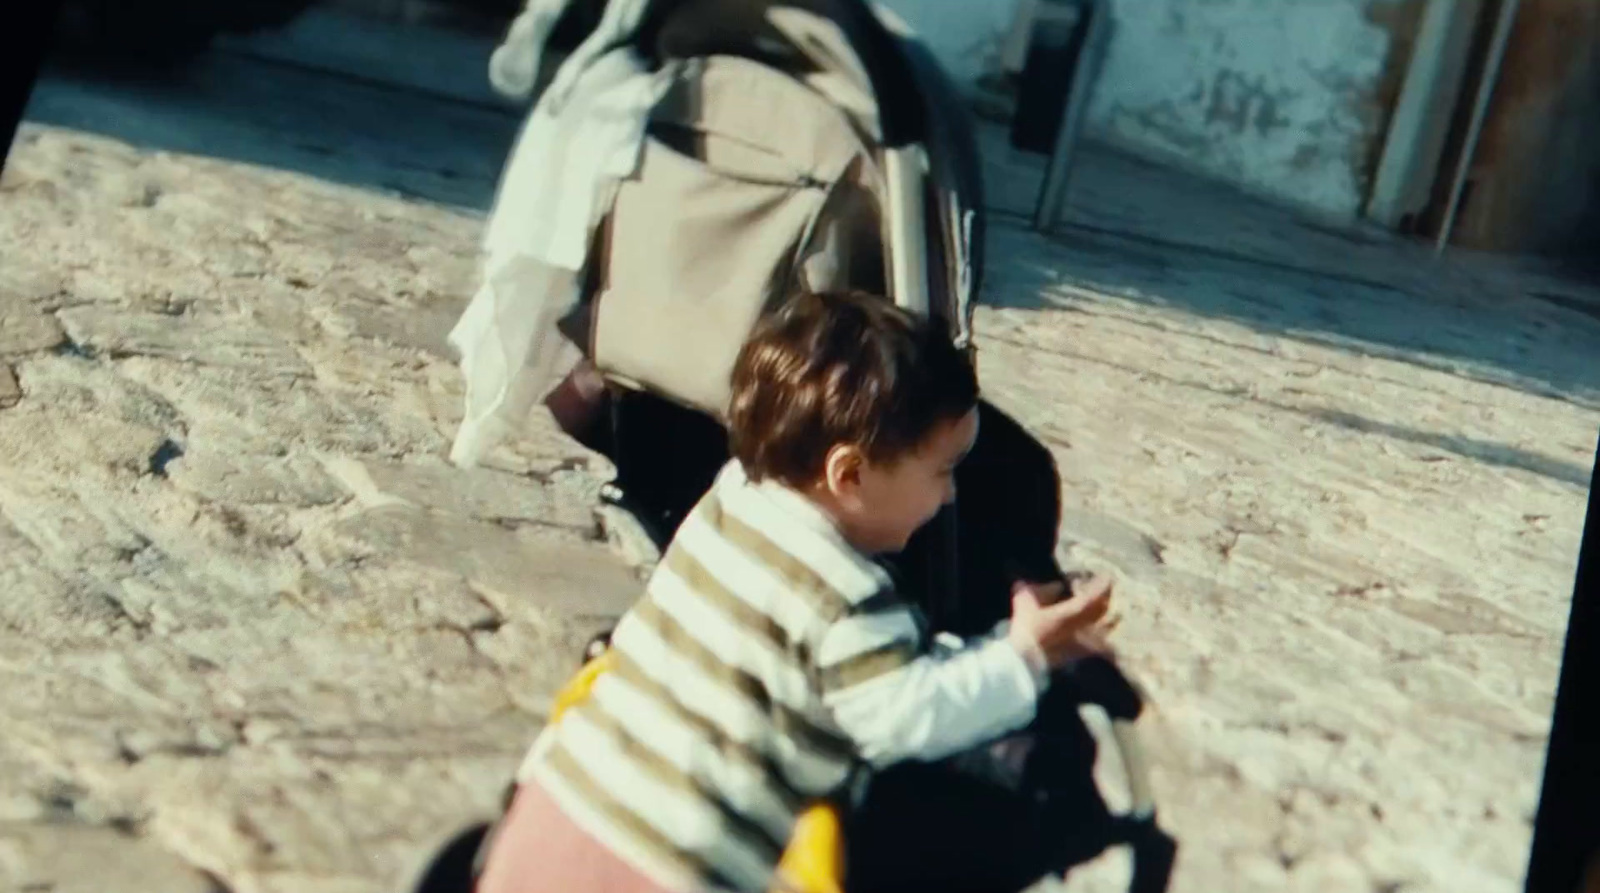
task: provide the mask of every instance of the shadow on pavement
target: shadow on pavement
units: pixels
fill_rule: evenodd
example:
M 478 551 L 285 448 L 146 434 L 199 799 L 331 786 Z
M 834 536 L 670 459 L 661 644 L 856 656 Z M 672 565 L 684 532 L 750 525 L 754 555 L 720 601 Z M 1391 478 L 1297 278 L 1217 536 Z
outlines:
M 484 212 L 490 207 L 501 168 L 521 121 L 514 109 L 474 104 L 278 62 L 213 51 L 179 72 L 137 79 L 108 77 L 50 64 L 36 86 L 24 116 L 27 122 L 70 128 L 126 142 L 140 149 L 198 155 L 295 172 L 327 181 Z
M 1049 238 L 1028 230 L 1020 221 L 1002 220 L 992 227 L 985 300 L 997 306 L 1025 309 L 1085 309 L 1109 297 L 1233 322 L 1263 334 L 1409 364 L 1497 384 L 1600 410 L 1600 364 L 1592 360 L 1600 350 L 1600 300 L 1570 294 L 1557 301 L 1544 291 L 1553 287 L 1548 279 L 1518 276 L 1509 260 L 1499 264 L 1417 260 L 1406 247 L 1354 249 L 1344 271 L 1326 272 L 1194 245 L 1165 243 L 1143 237 L 1070 228 Z

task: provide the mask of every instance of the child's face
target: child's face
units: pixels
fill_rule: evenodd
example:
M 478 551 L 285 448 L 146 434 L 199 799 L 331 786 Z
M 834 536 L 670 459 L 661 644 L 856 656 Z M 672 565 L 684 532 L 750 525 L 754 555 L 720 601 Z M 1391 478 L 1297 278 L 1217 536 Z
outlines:
M 902 551 L 912 535 L 955 498 L 954 470 L 971 449 L 979 432 L 976 408 L 959 419 L 938 425 L 917 450 L 891 463 L 874 464 L 849 448 L 838 448 L 829 458 L 825 484 L 829 506 L 845 535 L 855 547 L 871 555 Z

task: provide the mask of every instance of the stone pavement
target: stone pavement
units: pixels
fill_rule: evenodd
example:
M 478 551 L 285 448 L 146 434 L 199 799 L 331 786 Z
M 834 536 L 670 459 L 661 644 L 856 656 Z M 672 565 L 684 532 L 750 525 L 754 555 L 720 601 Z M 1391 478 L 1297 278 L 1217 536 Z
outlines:
M 631 599 L 637 580 L 601 541 L 590 507 L 605 470 L 539 420 L 480 471 L 452 470 L 443 459 L 459 413 L 460 380 L 442 340 L 470 292 L 480 216 L 514 117 L 230 56 L 189 87 L 107 86 L 60 76 L 42 87 L 0 188 L 0 376 L 0 889 L 96 890 L 373 891 L 392 889 L 426 845 L 492 807 L 583 638 Z M 1018 226 L 1035 166 L 991 141 L 990 303 L 977 317 L 985 388 L 1053 447 L 1065 478 L 1067 547 L 1123 580 L 1125 661 L 1154 693 L 1157 796 L 1182 847 L 1174 891 L 1505 891 L 1520 884 L 1600 413 L 1600 326 L 1584 288 L 1498 260 L 1433 261 L 1373 236 L 1344 236 L 1142 164 L 1092 152 L 1066 235 L 1047 240 Z M 1114 853 L 1067 889 L 1113 890 L 1127 869 Z

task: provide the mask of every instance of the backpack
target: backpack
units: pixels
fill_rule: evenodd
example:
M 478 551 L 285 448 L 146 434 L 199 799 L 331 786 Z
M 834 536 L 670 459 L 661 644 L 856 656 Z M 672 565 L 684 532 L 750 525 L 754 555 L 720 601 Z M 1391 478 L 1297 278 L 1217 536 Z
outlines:
M 572 333 L 598 370 L 613 383 L 654 394 L 722 419 L 734 360 L 757 319 L 782 300 L 800 290 L 884 289 L 883 187 L 878 155 L 847 110 L 804 81 L 746 57 L 714 55 L 687 60 L 652 113 L 638 171 L 618 185 L 612 205 L 597 229 L 579 318 L 588 330 Z

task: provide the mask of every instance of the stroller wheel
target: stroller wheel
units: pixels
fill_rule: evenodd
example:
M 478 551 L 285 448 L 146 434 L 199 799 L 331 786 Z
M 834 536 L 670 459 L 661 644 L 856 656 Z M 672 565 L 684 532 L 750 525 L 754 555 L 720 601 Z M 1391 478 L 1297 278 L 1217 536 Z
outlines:
M 490 823 L 477 823 L 459 832 L 445 843 L 422 869 L 416 873 L 414 882 L 405 888 L 412 893 L 472 893 L 476 883 L 479 856 L 491 828 Z
M 584 648 L 582 659 L 580 666 L 585 665 L 599 657 L 609 648 L 610 644 L 612 631 L 608 629 L 593 636 Z
M 638 506 L 615 484 L 608 484 L 600 491 L 600 503 L 595 512 L 599 525 L 611 547 L 619 553 L 625 562 L 643 576 L 648 574 L 659 561 L 669 537 L 663 533 L 660 521 Z

